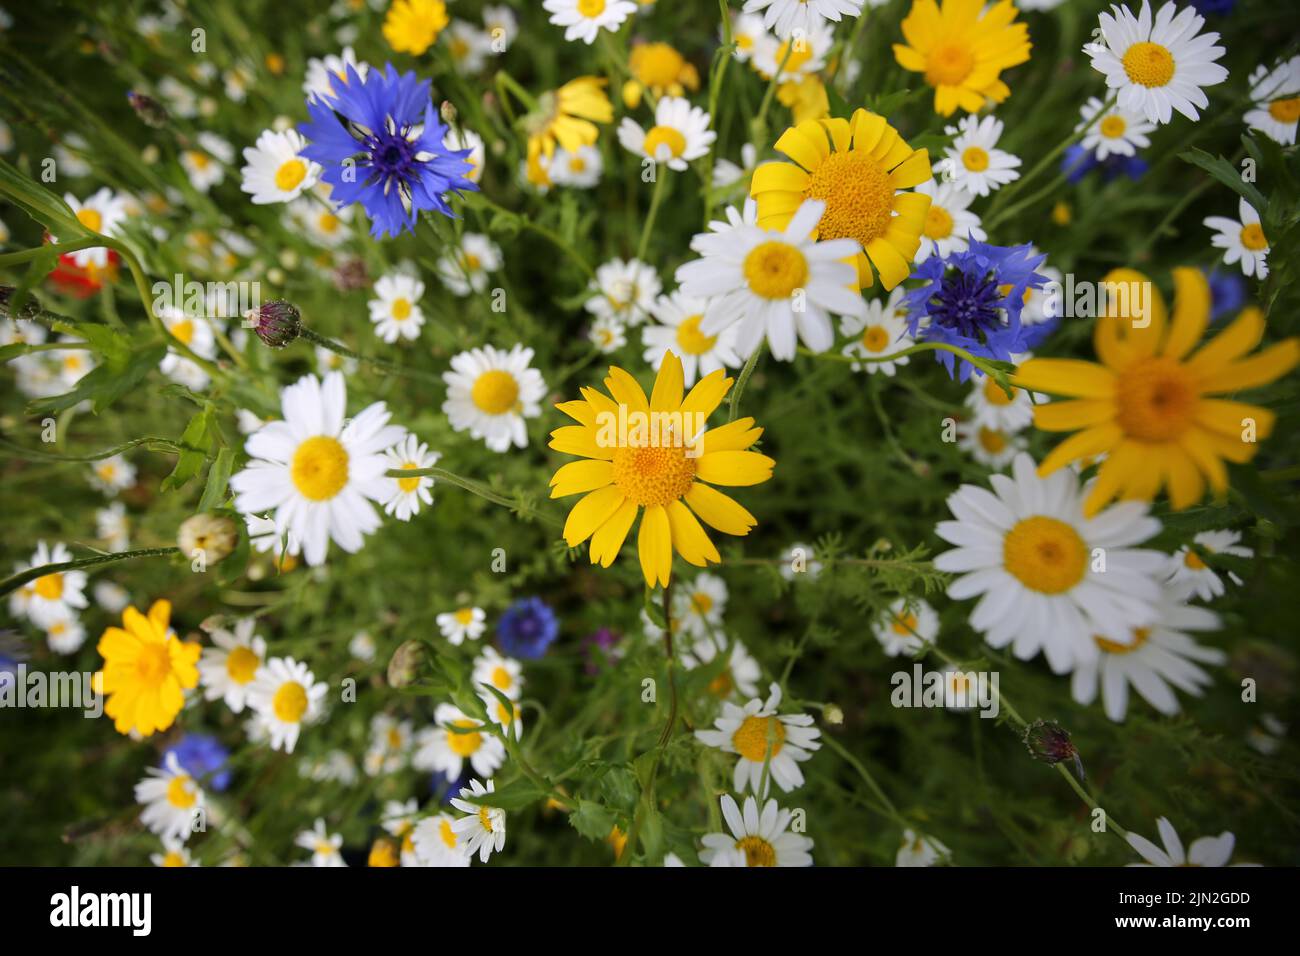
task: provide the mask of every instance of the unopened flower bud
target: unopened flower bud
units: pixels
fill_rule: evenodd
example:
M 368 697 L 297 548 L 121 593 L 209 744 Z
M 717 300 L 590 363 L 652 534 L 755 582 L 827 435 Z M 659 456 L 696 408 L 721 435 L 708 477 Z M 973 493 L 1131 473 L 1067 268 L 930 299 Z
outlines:
M 1023 740 L 1032 757 L 1053 766 L 1067 759 L 1073 762 L 1080 780 L 1084 779 L 1084 772 L 1078 750 L 1072 742 L 1070 734 L 1055 721 L 1038 719 L 1027 726 Z
M 448 100 L 444 100 L 440 106 L 440 115 L 443 122 L 449 125 L 454 125 L 456 121 L 458 114 L 457 110 L 453 103 Z
M 413 683 L 418 674 L 419 666 L 424 655 L 424 647 L 419 641 L 409 640 L 398 647 L 390 660 L 387 671 L 387 683 L 397 690 Z
M 139 118 L 147 125 L 154 128 L 161 128 L 167 125 L 169 118 L 166 108 L 156 100 L 146 95 L 131 90 L 127 95 L 128 101 Z
M 183 522 L 178 532 L 178 545 L 184 555 L 191 556 L 200 551 L 206 564 L 217 564 L 232 553 L 238 542 L 238 526 L 231 518 L 217 514 L 199 513 Z
M 285 347 L 299 337 L 302 327 L 299 310 L 286 300 L 273 300 L 246 314 L 246 319 L 259 339 L 269 347 L 277 349 Z
M 832 704 L 827 704 L 823 710 L 823 718 L 826 723 L 832 725 L 839 725 L 843 723 L 844 719 L 844 715 L 842 710 L 838 705 Z

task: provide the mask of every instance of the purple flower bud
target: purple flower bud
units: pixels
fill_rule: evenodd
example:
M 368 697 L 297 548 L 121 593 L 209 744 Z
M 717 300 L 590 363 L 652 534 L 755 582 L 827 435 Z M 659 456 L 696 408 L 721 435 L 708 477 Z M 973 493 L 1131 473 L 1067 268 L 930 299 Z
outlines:
M 165 107 L 156 100 L 146 95 L 131 90 L 127 95 L 128 101 L 139 118 L 147 125 L 154 128 L 163 128 L 169 121 L 169 116 Z
M 286 300 L 273 300 L 248 313 L 246 317 L 258 338 L 267 346 L 276 349 L 283 348 L 298 338 L 302 330 L 302 326 L 299 310 Z
M 1031 756 L 1052 766 L 1065 760 L 1071 760 L 1074 764 L 1078 777 L 1082 780 L 1085 776 L 1078 750 L 1072 742 L 1070 734 L 1055 721 L 1038 719 L 1027 726 L 1023 740 Z

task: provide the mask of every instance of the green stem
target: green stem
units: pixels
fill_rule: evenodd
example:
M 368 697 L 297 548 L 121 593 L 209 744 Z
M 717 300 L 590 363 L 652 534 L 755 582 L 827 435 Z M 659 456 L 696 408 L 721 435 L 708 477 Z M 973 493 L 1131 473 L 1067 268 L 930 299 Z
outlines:
M 642 229 L 637 251 L 637 259 L 645 261 L 649 241 L 663 196 L 665 183 L 669 174 L 667 167 L 660 169 L 656 163 L 656 177 L 650 207 Z
M 338 354 L 351 358 L 374 367 L 400 375 L 414 377 L 441 384 L 441 379 L 437 375 L 397 364 L 387 360 L 361 354 L 340 343 L 319 334 L 304 325 L 300 331 L 300 336 L 304 339 Z
M 832 352 L 816 352 L 799 345 L 799 353 L 815 359 L 848 363 L 878 363 L 891 361 L 921 352 L 938 350 L 950 352 L 996 379 L 1002 373 L 982 359 L 962 348 L 945 343 L 932 341 L 919 343 L 890 355 L 870 357 L 856 356 L 848 356 Z
M 146 446 L 150 449 L 169 453 L 178 454 L 183 450 L 181 446 L 168 439 L 156 437 L 145 437 L 131 440 L 103 451 L 79 455 L 55 455 L 35 449 L 27 449 L 0 437 L 0 456 L 8 449 L 10 457 L 39 460 L 71 462 L 88 462 L 102 460 L 139 446 Z
M 5 596 L 28 582 L 47 575 L 91 567 L 113 564 L 130 559 L 180 554 L 179 547 L 163 547 L 105 554 L 93 557 L 39 566 L 22 571 L 0 581 L 0 597 Z
M 760 343 L 749 356 L 744 365 L 733 389 L 729 405 L 729 421 L 735 421 L 738 415 L 740 398 L 744 391 L 757 363 L 759 357 L 764 348 L 764 344 Z
M 494 491 L 482 483 L 435 466 L 421 469 L 392 469 L 385 473 L 387 477 L 400 478 L 432 477 L 461 488 L 494 503 L 510 509 L 524 516 L 534 516 L 558 528 L 564 524 L 556 515 L 531 509 L 521 501 L 511 499 Z

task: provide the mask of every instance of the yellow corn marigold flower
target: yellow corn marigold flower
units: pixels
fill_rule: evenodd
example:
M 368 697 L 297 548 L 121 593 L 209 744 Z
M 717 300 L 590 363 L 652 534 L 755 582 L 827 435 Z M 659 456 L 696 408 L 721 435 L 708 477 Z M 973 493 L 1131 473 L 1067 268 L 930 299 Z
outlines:
M 184 705 L 183 690 L 196 687 L 199 675 L 196 664 L 201 652 L 199 644 L 181 641 L 169 628 L 171 605 L 169 601 L 157 600 L 145 616 L 132 605 L 123 610 L 123 628 L 107 627 L 96 648 L 104 659 L 103 668 L 93 676 L 93 687 L 98 692 L 109 696 L 103 711 L 115 721 L 115 729 L 124 735 L 134 729 L 146 737 L 170 727 Z
M 672 351 L 666 352 L 649 399 L 634 378 L 622 368 L 610 367 L 605 383 L 609 396 L 593 388 L 582 388 L 582 399 L 555 406 L 578 423 L 552 431 L 550 448 L 585 459 L 561 466 L 551 480 L 551 498 L 585 494 L 571 510 L 562 533 L 571 548 L 590 538 L 590 561 L 608 568 L 617 556 L 638 514 L 642 512 L 637 544 L 643 576 L 649 586 L 669 583 L 674 551 L 699 568 L 722 559 L 699 520 L 722 533 L 745 536 L 758 522 L 746 509 L 711 485 L 750 486 L 769 480 L 775 461 L 749 449 L 764 432 L 746 417 L 707 432 L 705 423 L 734 384 L 721 368 L 701 379 L 684 398 L 682 363 Z
M 382 29 L 383 35 L 394 51 L 420 56 L 429 49 L 449 23 L 444 0 L 394 0 L 387 13 Z
M 1247 358 L 1246 354 L 1260 342 L 1266 326 L 1262 312 L 1249 307 L 1228 327 L 1194 352 L 1209 323 L 1211 300 L 1208 282 L 1200 269 L 1174 269 L 1175 299 L 1172 321 L 1167 321 L 1165 304 L 1157 291 L 1145 303 L 1113 296 L 1096 324 L 1093 343 L 1101 364 L 1078 360 L 1033 358 L 1021 365 L 1012 381 L 1034 391 L 1067 396 L 1073 399 L 1035 406 L 1034 425 L 1045 431 L 1077 432 L 1056 447 L 1041 463 L 1038 474 L 1045 476 L 1073 461 L 1107 453 L 1083 510 L 1090 518 L 1116 497 L 1149 501 L 1166 485 L 1172 507 L 1178 511 L 1200 502 L 1207 482 L 1217 495 L 1229 487 L 1224 460 L 1243 464 L 1257 454 L 1258 441 L 1271 433 L 1275 417 L 1268 409 L 1216 396 L 1271 383 L 1300 363 L 1300 339 L 1289 338 Z M 1123 268 L 1112 272 L 1103 281 L 1108 289 L 1154 288 L 1143 274 Z
M 873 267 L 879 272 L 884 289 L 891 290 L 910 275 L 911 261 L 918 250 L 932 197 L 905 190 L 932 179 L 928 151 L 912 149 L 883 117 L 860 108 L 849 119 L 833 118 L 802 122 L 785 131 L 774 147 L 795 162 L 762 164 L 754 173 L 750 190 L 758 205 L 758 226 L 770 230 L 784 229 L 806 198 L 824 201 L 825 211 L 811 238 L 823 241 L 842 238 L 857 239 L 863 250 L 854 257 L 860 286 L 873 285 Z
M 606 79 L 585 75 L 570 81 L 557 90 L 544 93 L 539 99 L 539 109 L 524 120 L 529 135 L 527 153 L 530 163 L 539 155 L 552 156 L 557 144 L 569 153 L 596 142 L 599 132 L 596 123 L 611 123 L 613 118 L 613 107 L 605 91 Z
M 624 104 L 630 109 L 635 108 L 640 104 L 644 91 L 648 90 L 656 97 L 670 96 L 683 97 L 686 91 L 698 90 L 700 83 L 698 72 L 672 45 L 662 42 L 636 44 L 630 53 L 628 65 L 633 78 L 624 84 L 622 92 Z
M 972 114 L 982 109 L 987 98 L 1002 103 L 1011 91 L 999 78 L 1001 72 L 1030 59 L 1031 44 L 1026 23 L 1013 23 L 1018 11 L 1011 0 L 1001 0 L 985 9 L 985 0 L 943 0 L 941 8 L 934 0 L 916 0 L 901 26 L 907 44 L 893 44 L 896 61 L 907 70 L 924 74 L 925 82 L 935 89 L 934 106 L 939 115 L 950 116 L 958 107 Z
M 796 82 L 781 83 L 777 91 L 777 98 L 784 105 L 791 109 L 793 122 L 797 125 L 804 122 L 818 120 L 829 116 L 830 110 L 829 101 L 823 81 L 817 75 L 809 75 Z

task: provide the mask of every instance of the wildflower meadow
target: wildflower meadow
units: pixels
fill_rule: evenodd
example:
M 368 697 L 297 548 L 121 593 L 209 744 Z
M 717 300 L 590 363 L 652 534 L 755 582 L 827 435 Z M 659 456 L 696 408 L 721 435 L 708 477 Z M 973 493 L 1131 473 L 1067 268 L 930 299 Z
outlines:
M 0 615 L 0 864 L 141 867 L 963 867 L 1288 866 L 1300 862 L 1296 594 L 1300 584 L 1300 158 L 1300 22 L 1290 4 L 1255 0 L 208 0 L 0 1 Z

